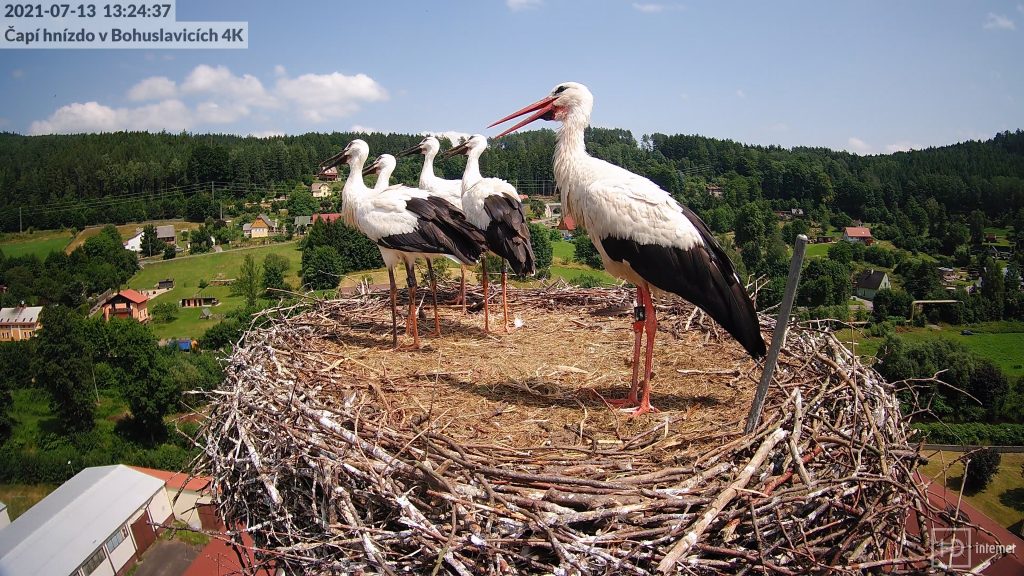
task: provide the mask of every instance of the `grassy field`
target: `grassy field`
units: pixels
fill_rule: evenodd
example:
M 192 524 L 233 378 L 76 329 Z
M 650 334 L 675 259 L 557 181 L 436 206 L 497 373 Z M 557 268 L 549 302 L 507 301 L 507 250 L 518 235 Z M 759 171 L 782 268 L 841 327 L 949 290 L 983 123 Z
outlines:
M 828 248 L 833 244 L 825 243 L 819 243 L 817 244 L 808 244 L 805 251 L 805 258 L 809 259 L 812 258 L 823 258 L 827 257 Z
M 171 219 L 167 220 L 155 220 L 137 223 L 132 223 L 116 226 L 117 229 L 123 240 L 126 241 L 142 230 L 147 225 L 151 225 L 157 226 L 171 224 L 179 231 L 185 229 L 191 230 L 199 227 L 200 223 L 187 222 L 180 219 Z M 81 231 L 67 247 L 65 252 L 69 253 L 85 242 L 88 238 L 98 235 L 104 226 L 88 227 Z
M 51 252 L 64 250 L 72 238 L 71 233 L 64 231 L 45 231 L 40 232 L 4 235 L 0 242 L 0 248 L 6 257 L 14 257 L 35 254 L 42 260 Z
M 562 240 L 558 241 L 552 242 L 553 256 L 556 262 L 560 259 L 562 261 L 567 263 L 571 261 L 574 255 L 575 250 L 574 243 L 567 241 Z
M 966 326 L 946 326 L 939 330 L 932 328 L 915 328 L 901 329 L 897 335 L 909 342 L 925 342 L 940 339 L 948 339 L 961 343 L 969 350 L 996 363 L 1008 377 L 1015 378 L 1024 375 L 1024 356 L 1021 351 L 1024 350 L 1024 323 L 991 323 Z M 884 339 L 856 337 L 856 352 L 863 356 L 875 356 Z M 839 333 L 840 340 L 851 341 L 850 331 L 844 330 Z M 965 328 L 974 331 L 973 335 L 963 335 L 959 332 Z
M 9 517 L 11 522 L 58 487 L 52 484 L 38 484 L 34 485 L 20 484 L 0 484 L 0 502 L 7 504 Z
M 159 280 L 171 278 L 175 281 L 175 288 L 154 298 L 149 303 L 150 308 L 162 302 L 179 302 L 181 298 L 197 296 L 199 280 L 232 279 L 237 276 L 245 256 L 250 253 L 260 265 L 267 254 L 274 253 L 287 257 L 291 265 L 284 279 L 293 286 L 299 285 L 298 275 L 301 262 L 301 252 L 297 249 L 298 245 L 295 241 L 193 256 L 147 262 L 144 268 L 129 280 L 129 287 L 138 290 L 154 288 Z M 216 297 L 221 303 L 211 309 L 214 318 L 204 320 L 200 318 L 201 312 L 200 308 L 179 309 L 178 316 L 174 321 L 164 324 L 153 322 L 151 326 L 158 338 L 197 338 L 222 319 L 223 315 L 243 305 L 244 297 L 230 295 L 230 286 L 210 286 L 200 292 L 202 296 Z
M 1021 475 L 1021 468 L 1024 463 L 1024 453 L 1002 453 L 999 470 L 985 490 L 973 495 L 964 495 L 966 500 L 1004 527 L 1017 530 L 1024 521 L 1024 479 Z M 942 471 L 946 464 L 958 458 L 962 454 L 950 452 L 927 452 L 923 454 L 930 462 L 920 468 L 923 473 L 938 482 L 943 482 Z M 963 466 L 960 462 L 954 464 L 946 471 L 945 482 L 946 487 L 958 491 L 962 482 Z

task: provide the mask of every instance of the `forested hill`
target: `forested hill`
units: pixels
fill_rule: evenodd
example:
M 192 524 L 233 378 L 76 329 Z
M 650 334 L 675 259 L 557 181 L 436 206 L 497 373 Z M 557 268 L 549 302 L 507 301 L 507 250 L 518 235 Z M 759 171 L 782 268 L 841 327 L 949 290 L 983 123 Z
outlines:
M 616 129 L 590 129 L 586 138 L 591 153 L 648 176 L 700 211 L 719 203 L 708 194 L 708 185 L 718 185 L 725 203 L 734 207 L 763 198 L 777 207 L 825 208 L 874 222 L 899 222 L 903 216 L 919 227 L 921 217 L 933 219 L 980 209 L 995 221 L 1024 208 L 1024 131 L 1004 132 L 985 142 L 971 141 L 944 147 L 868 157 L 818 148 L 762 147 L 692 135 L 644 135 L 638 144 L 630 132 Z M 319 162 L 337 152 L 352 137 L 367 139 L 373 154 L 394 153 L 417 143 L 421 136 L 408 134 L 313 133 L 272 138 L 133 132 L 95 134 L 34 136 L 0 133 L 0 230 L 18 230 L 18 207 L 22 207 L 23 227 L 50 228 L 184 215 L 185 201 L 191 196 L 223 185 L 235 199 L 261 197 L 272 186 L 289 190 L 301 181 L 309 182 Z M 483 172 L 513 181 L 526 193 L 553 193 L 551 158 L 555 133 L 545 129 L 506 136 L 484 155 Z M 395 178 L 414 183 L 421 162 L 401 161 Z M 450 178 L 461 175 L 462 159 L 448 159 L 438 164 L 438 171 Z

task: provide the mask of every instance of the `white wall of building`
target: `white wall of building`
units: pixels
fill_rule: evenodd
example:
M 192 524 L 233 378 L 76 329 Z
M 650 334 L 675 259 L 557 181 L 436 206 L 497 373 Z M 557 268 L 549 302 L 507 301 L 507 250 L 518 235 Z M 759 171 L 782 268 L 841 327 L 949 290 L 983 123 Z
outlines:
M 171 507 L 170 501 L 167 496 L 166 490 L 160 490 L 151 500 L 147 508 L 149 512 L 151 520 L 155 523 L 162 523 L 169 519 L 173 515 L 173 511 Z

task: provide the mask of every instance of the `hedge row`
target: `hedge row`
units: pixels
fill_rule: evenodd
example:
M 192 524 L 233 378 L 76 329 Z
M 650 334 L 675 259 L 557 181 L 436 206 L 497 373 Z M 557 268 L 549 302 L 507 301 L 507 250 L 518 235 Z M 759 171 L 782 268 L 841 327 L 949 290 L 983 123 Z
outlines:
M 84 468 L 116 464 L 136 465 L 173 471 L 184 470 L 188 465 L 192 456 L 180 446 L 169 444 L 163 444 L 151 449 L 130 449 L 118 454 L 101 449 L 92 450 L 85 452 L 70 446 L 63 446 L 44 451 L 27 451 L 14 449 L 6 446 L 0 450 L 0 483 L 13 483 L 32 484 L 43 483 L 60 484 Z
M 934 444 L 979 445 L 1012 446 L 1024 446 L 1024 424 L 997 424 L 975 423 L 949 424 L 937 423 L 916 423 L 911 426 L 920 431 L 927 443 Z

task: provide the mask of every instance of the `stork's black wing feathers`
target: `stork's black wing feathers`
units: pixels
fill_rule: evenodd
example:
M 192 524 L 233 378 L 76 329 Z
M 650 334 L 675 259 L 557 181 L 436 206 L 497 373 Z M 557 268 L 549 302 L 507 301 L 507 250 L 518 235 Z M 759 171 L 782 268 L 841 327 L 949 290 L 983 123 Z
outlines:
M 382 237 L 376 242 L 381 246 L 407 252 L 450 254 L 464 264 L 475 264 L 486 247 L 486 240 L 483 233 L 467 221 L 463 213 L 443 199 L 431 196 L 424 198 L 412 198 L 406 202 L 406 208 L 418 217 L 415 231 Z
M 507 260 L 515 273 L 521 275 L 535 273 L 535 259 L 532 247 L 529 229 L 523 209 L 522 203 L 503 194 L 496 194 L 485 198 L 484 209 L 490 223 L 488 228 L 484 231 L 488 248 L 496 254 Z
M 765 356 L 766 349 L 752 301 L 737 277 L 731 261 L 700 219 L 684 207 L 683 212 L 698 230 L 704 242 L 689 249 L 655 244 L 641 244 L 631 239 L 608 236 L 599 240 L 610 259 L 628 262 L 631 268 L 652 285 L 662 290 L 674 293 L 700 307 L 720 324 L 755 358 Z

